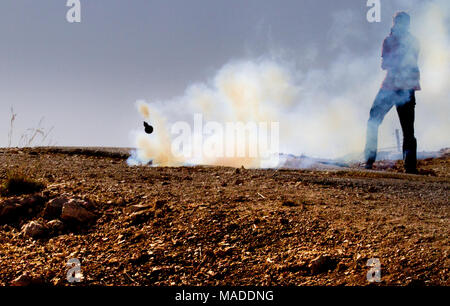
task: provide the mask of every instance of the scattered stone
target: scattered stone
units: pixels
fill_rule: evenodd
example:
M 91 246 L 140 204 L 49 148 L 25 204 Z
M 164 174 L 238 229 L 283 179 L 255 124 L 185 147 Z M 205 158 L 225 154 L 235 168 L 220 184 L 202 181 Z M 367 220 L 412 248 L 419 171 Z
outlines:
M 126 212 L 131 213 L 137 212 L 139 211 L 148 210 L 153 208 L 153 205 L 151 204 L 136 204 L 138 205 L 133 205 L 126 208 Z
M 164 207 L 164 206 L 167 202 L 164 200 L 157 200 L 155 203 L 154 207 L 157 209 L 160 209 Z
M 62 278 L 54 277 L 56 278 L 52 279 L 52 282 L 53 286 L 62 286 L 64 283 L 65 278 L 64 281 Z
M 346 270 L 348 268 L 345 263 L 341 262 L 339 262 L 336 268 L 336 269 L 338 272 L 342 272 Z
M 242 286 L 258 284 L 287 285 L 292 284 L 311 285 L 367 285 L 367 259 L 382 254 L 382 282 L 371 285 L 445 285 L 448 280 L 448 269 L 442 265 L 450 258 L 450 251 L 445 250 L 447 217 L 446 202 L 448 160 L 425 167 L 435 167 L 441 176 L 439 180 L 429 180 L 425 177 L 412 179 L 404 176 L 397 168 L 383 173 L 367 172 L 356 170 L 329 173 L 309 171 L 242 170 L 242 175 L 234 175 L 235 169 L 223 167 L 154 168 L 144 167 L 127 168 L 123 160 L 82 156 L 71 156 L 42 154 L 43 161 L 18 159 L 11 162 L 11 156 L 1 154 L 0 163 L 5 170 L 23 164 L 31 169 L 40 166 L 36 175 L 45 180 L 46 173 L 53 173 L 55 184 L 40 194 L 47 199 L 68 195 L 66 199 L 85 197 L 94 207 L 83 206 L 87 211 L 104 216 L 97 222 L 102 225 L 86 232 L 61 219 L 62 204 L 54 217 L 41 218 L 46 201 L 37 215 L 30 216 L 27 209 L 17 213 L 17 223 L 0 225 L 0 257 L 6 254 L 0 278 L 0 285 L 23 285 L 33 284 L 39 278 L 19 276 L 24 272 L 39 276 L 49 285 L 71 286 L 66 279 L 68 259 L 77 258 L 87 261 L 80 268 L 89 275 L 80 285 L 135 285 L 176 286 L 190 283 L 224 285 L 231 283 Z M 46 228 L 45 241 L 35 240 L 18 234 L 23 226 L 34 219 Z M 141 212 L 133 217 L 150 220 L 138 226 L 129 226 L 130 214 Z M 160 175 L 170 176 L 171 188 L 161 188 Z M 53 238 L 52 229 L 64 225 L 63 236 Z M 155 215 L 166 213 L 160 221 L 161 227 L 154 227 Z M 329 264 L 319 254 L 331 256 L 331 268 L 337 262 L 335 269 L 325 268 Z M 378 189 L 369 195 L 373 200 L 363 200 L 371 185 Z M 281 204 L 287 200 L 295 201 L 299 207 L 285 207 Z M 167 200 L 160 210 L 156 208 L 156 199 Z M 20 196 L 6 211 L 15 207 L 24 196 Z M 238 178 L 244 180 L 244 186 L 233 185 Z M 193 181 L 182 180 L 183 175 L 192 175 Z M 378 211 L 374 216 L 363 213 L 374 209 Z M 332 209 L 324 210 L 321 203 L 327 203 Z M 398 197 L 399 193 L 408 193 L 408 197 Z M 432 215 L 429 209 L 430 202 L 434 204 Z M 13 199 L 1 197 L 0 203 Z M 267 197 L 263 202 L 257 192 Z M 359 207 L 352 206 L 355 201 L 361 202 Z M 367 228 L 374 230 L 367 238 Z M 429 201 L 422 201 L 423 196 L 431 197 Z M 399 208 L 404 215 L 397 218 Z M 302 213 L 303 205 L 310 210 Z M 219 187 L 222 182 L 229 188 Z M 139 205 L 127 210 L 134 203 Z M 278 177 L 272 179 L 274 171 Z M 294 185 L 301 180 L 301 186 Z
M 62 207 L 61 218 L 62 220 L 70 222 L 84 223 L 88 223 L 94 220 L 96 216 L 85 208 L 89 204 L 85 201 L 73 199 L 70 199 L 68 202 L 64 203 Z
M 17 221 L 23 219 L 28 216 L 32 216 L 39 211 L 40 211 L 45 201 L 41 196 L 34 195 L 29 197 L 23 198 L 14 198 L 6 200 L 0 203 L 0 224 L 12 223 Z
M 236 179 L 235 184 L 236 185 L 241 185 L 245 182 L 241 179 Z
M 49 201 L 45 206 L 43 213 L 43 217 L 47 219 L 52 219 L 60 217 L 62 212 L 63 205 L 68 202 L 69 202 L 69 198 L 66 196 L 60 196 Z
M 312 274 L 317 274 L 329 271 L 335 269 L 335 268 L 337 264 L 335 259 L 328 255 L 319 255 L 319 256 L 312 260 L 309 266 Z
M 292 264 L 285 266 L 280 267 L 279 270 L 282 271 L 287 271 L 293 273 L 297 273 L 301 272 L 304 274 L 308 272 L 309 270 L 307 263 L 303 262 L 299 262 L 301 263 Z
M 147 262 L 151 259 L 152 256 L 146 252 L 142 252 L 142 253 L 133 254 L 130 260 L 130 263 L 134 265 L 141 265 Z
M 289 200 L 285 201 L 282 204 L 282 206 L 289 207 L 294 207 L 299 206 L 296 202 Z
M 53 220 L 52 220 L 48 222 L 47 221 L 47 226 L 51 231 L 53 233 L 60 233 L 64 228 L 64 223 L 61 221 L 57 219 Z
M 247 199 L 247 197 L 241 195 L 237 197 L 233 200 L 236 202 L 241 203 L 246 201 Z
M 137 231 L 134 235 L 130 237 L 130 241 L 134 243 L 135 242 L 137 242 L 145 238 L 146 236 L 144 232 L 140 231 L 138 233 Z
M 40 285 L 44 284 L 44 282 L 41 277 L 32 276 L 27 273 L 24 273 L 18 277 L 11 282 L 11 286 L 27 286 Z
M 162 209 L 158 209 L 154 211 L 154 216 L 157 218 L 163 218 L 165 214 L 165 213 Z
M 14 200 L 8 200 L 1 203 L 0 204 L 0 220 L 2 223 L 6 223 L 14 217 L 21 208 L 21 204 L 14 202 Z
M 227 247 L 223 249 L 214 250 L 216 251 L 213 252 L 216 257 L 221 258 L 226 256 L 230 256 L 233 255 L 234 252 L 237 252 L 237 249 L 234 247 Z
M 377 188 L 373 186 L 371 186 L 366 190 L 370 193 L 374 193 L 377 192 Z
M 143 210 L 145 211 L 140 211 L 132 213 L 129 217 L 130 224 L 133 225 L 138 225 L 143 223 L 147 221 L 154 216 L 154 211 L 152 210 Z
M 46 227 L 39 222 L 37 221 L 31 221 L 23 226 L 22 229 L 22 233 L 27 236 L 35 238 L 40 237 L 44 235 L 46 231 Z

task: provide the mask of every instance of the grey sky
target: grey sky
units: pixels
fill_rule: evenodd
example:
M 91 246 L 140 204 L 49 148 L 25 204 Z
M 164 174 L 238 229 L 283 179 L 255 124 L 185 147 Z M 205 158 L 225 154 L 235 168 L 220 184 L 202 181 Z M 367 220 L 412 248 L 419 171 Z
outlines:
M 216 70 L 232 59 L 250 58 L 264 56 L 284 56 L 295 62 L 300 71 L 326 67 L 345 51 L 360 56 L 373 53 L 373 49 L 380 49 L 383 38 L 388 34 L 392 15 L 396 10 L 408 8 L 407 1 L 382 1 L 382 23 L 368 23 L 366 19 L 366 0 L 164 0 L 82 0 L 82 23 L 70 25 L 65 18 L 67 9 L 65 0 L 1 0 L 0 8 L 0 146 L 7 146 L 9 122 L 9 109 L 12 105 L 18 114 L 13 145 L 17 145 L 20 135 L 26 128 L 34 127 L 44 115 L 46 127 L 55 126 L 51 137 L 61 145 L 131 146 L 129 131 L 140 126 L 141 121 L 133 106 L 137 99 L 162 100 L 181 95 L 189 84 L 210 78 Z

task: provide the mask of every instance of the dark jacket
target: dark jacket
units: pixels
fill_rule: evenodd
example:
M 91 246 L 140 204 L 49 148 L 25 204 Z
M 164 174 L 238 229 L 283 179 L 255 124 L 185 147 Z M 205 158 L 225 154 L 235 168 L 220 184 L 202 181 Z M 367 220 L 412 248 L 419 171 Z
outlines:
M 418 58 L 420 49 L 419 44 L 416 38 L 408 32 L 398 33 L 391 32 L 391 34 L 384 40 L 382 54 L 382 69 L 387 70 L 387 74 L 382 86 L 383 89 L 390 90 L 420 90 L 420 72 L 418 66 Z

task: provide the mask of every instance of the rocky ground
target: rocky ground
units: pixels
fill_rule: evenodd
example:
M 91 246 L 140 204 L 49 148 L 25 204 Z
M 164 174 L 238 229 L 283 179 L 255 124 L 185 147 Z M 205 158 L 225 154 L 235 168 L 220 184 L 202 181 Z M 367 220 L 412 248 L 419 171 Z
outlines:
M 0 153 L 0 180 L 5 183 L 9 172 L 18 171 L 43 184 L 42 190 L 29 194 L 17 195 L 4 193 L 0 200 L 0 285 L 25 285 L 29 284 L 70 285 L 66 278 L 69 260 L 76 257 L 81 263 L 82 281 L 76 285 L 367 285 L 368 259 L 378 258 L 381 265 L 381 285 L 450 285 L 449 220 L 450 154 L 446 150 L 441 157 L 420 161 L 421 175 L 401 174 L 401 162 L 380 162 L 375 165 L 380 171 L 364 171 L 357 165 L 339 170 L 254 170 L 219 167 L 192 167 L 172 168 L 128 167 L 125 162 L 126 153 L 118 151 L 43 149 L 2 149 Z

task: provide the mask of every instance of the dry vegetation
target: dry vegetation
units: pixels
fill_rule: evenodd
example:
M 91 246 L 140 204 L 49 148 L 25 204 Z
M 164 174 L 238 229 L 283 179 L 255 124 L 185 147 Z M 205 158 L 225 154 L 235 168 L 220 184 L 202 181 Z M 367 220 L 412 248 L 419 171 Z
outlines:
M 20 137 L 17 144 L 20 147 L 24 147 L 45 146 L 43 145 L 49 146 L 56 145 L 56 143 L 51 137 L 54 127 L 48 128 L 44 126 L 45 117 L 41 117 L 36 127 L 28 128 L 20 134 Z M 11 148 L 13 146 L 15 131 L 15 123 L 17 119 L 18 115 L 12 106 L 10 109 L 10 124 L 8 134 L 8 148 Z
M 450 157 L 447 151 L 442 157 L 419 162 L 423 175 L 408 175 L 401 173 L 401 164 L 381 162 L 376 165 L 381 171 L 368 172 L 355 167 L 339 170 L 254 170 L 219 167 L 191 167 L 171 168 L 127 167 L 124 152 L 71 149 L 4 149 L 0 154 L 0 180 L 8 184 L 7 172 L 16 169 L 28 169 L 27 181 L 48 182 L 42 191 L 22 196 L 3 195 L 0 200 L 0 284 L 43 283 L 51 285 L 66 285 L 67 262 L 71 257 L 80 259 L 84 278 L 81 285 L 366 285 L 367 259 L 379 257 L 382 267 L 382 285 L 449 285 L 449 217 Z
M 30 194 L 38 192 L 45 188 L 45 184 L 36 180 L 30 178 L 20 170 L 8 170 L 7 176 L 2 185 L 0 185 L 0 195 L 5 197 L 10 196 L 17 196 L 25 194 Z

